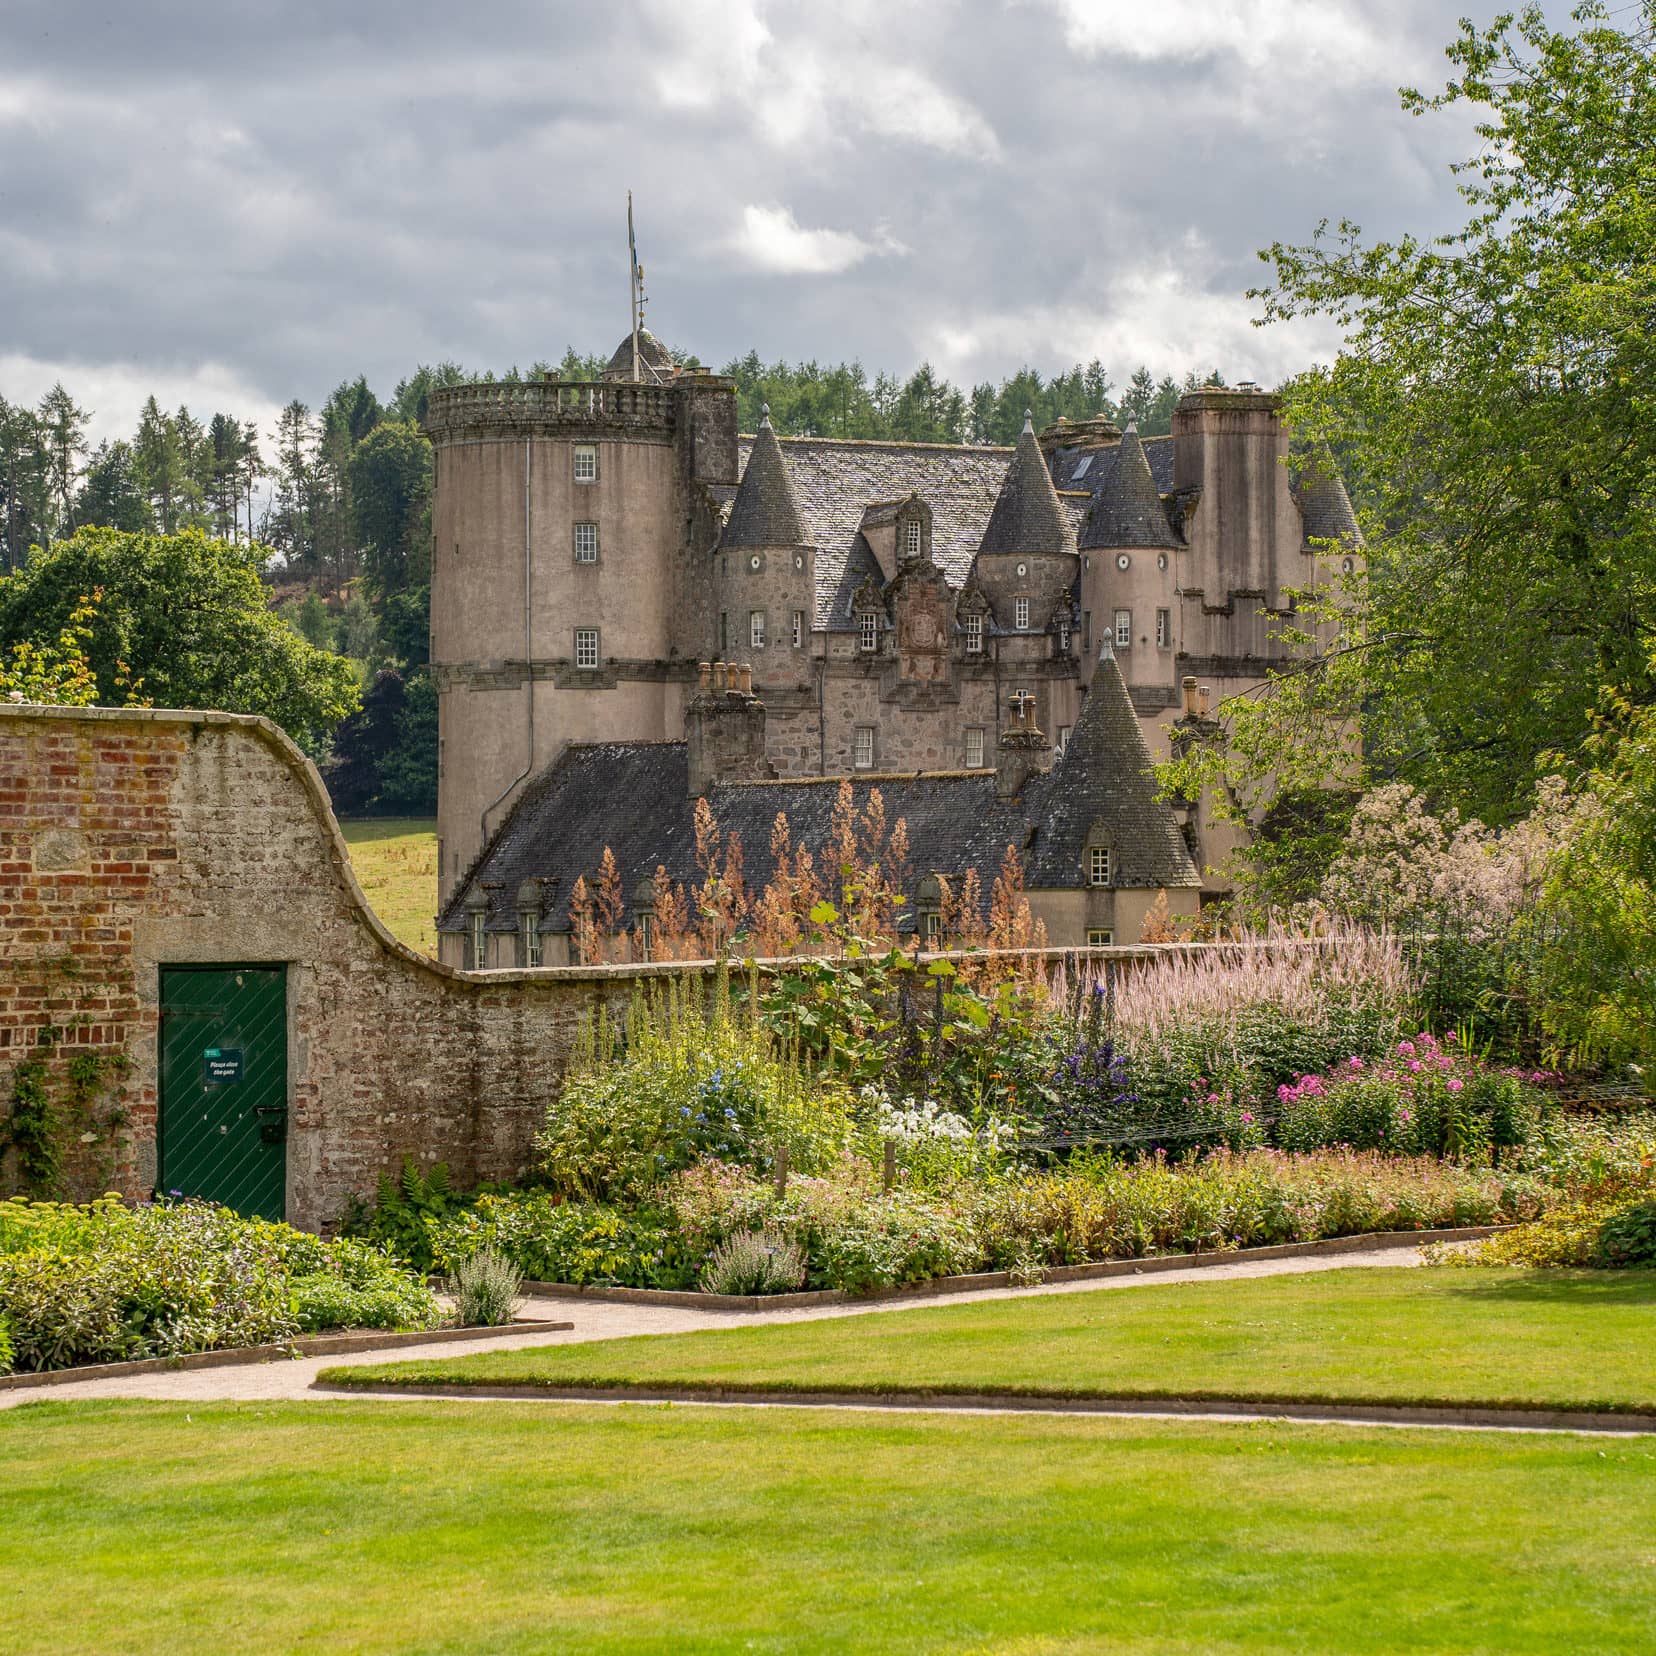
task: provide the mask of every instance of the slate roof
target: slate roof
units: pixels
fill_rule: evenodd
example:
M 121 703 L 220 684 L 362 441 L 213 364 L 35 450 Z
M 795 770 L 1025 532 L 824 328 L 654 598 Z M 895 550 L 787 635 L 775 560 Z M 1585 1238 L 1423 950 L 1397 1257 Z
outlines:
M 1075 552 L 1076 542 L 1071 522 L 1058 497 L 1047 463 L 1027 418 L 980 542 L 979 555 Z
M 793 547 L 807 544 L 789 477 L 766 407 L 760 429 L 756 434 L 720 539 L 721 547 Z
M 954 589 L 963 586 L 1005 474 L 1011 451 L 1005 448 L 786 437 L 778 439 L 807 543 L 816 547 L 817 626 L 845 626 L 848 598 L 866 573 L 879 568 L 859 534 L 866 506 L 919 495 L 932 510 L 932 556 Z M 757 438 L 741 438 L 741 462 L 747 465 Z
M 1078 543 L 1085 548 L 1132 548 L 1171 549 L 1180 545 L 1168 520 L 1143 443 L 1134 425 L 1129 425 L 1112 457 L 1112 464 L 1094 487 L 1093 501 Z
M 1050 773 L 1028 787 L 1030 810 L 1039 815 L 1040 829 L 1026 857 L 1026 881 L 1031 888 L 1079 885 L 1083 857 L 1094 823 L 1102 823 L 1112 847 L 1118 885 L 1144 887 L 1200 886 L 1201 879 L 1170 807 L 1159 799 L 1153 762 L 1109 642 L 1101 650 L 1089 690 L 1064 752 Z
M 1331 455 L 1324 449 L 1307 457 L 1293 483 L 1293 492 L 1301 511 L 1306 541 L 1341 541 L 1361 547 L 1363 540 L 1343 479 Z
M 976 867 L 987 895 L 1008 843 L 1020 848 L 1030 887 L 1079 887 L 1089 830 L 1100 819 L 1106 824 L 1121 887 L 1199 886 L 1199 878 L 1169 808 L 1158 802 L 1150 759 L 1118 669 L 1106 654 L 1063 757 L 1012 801 L 998 801 L 993 770 L 858 776 L 851 779 L 859 810 L 876 786 L 882 794 L 888 825 L 904 819 L 910 839 L 910 886 L 928 871 L 959 874 Z M 573 746 L 533 783 L 506 820 L 473 874 L 490 900 L 490 929 L 514 931 L 516 894 L 525 879 L 540 878 L 549 888 L 549 930 L 568 930 L 568 902 L 577 878 L 595 879 L 606 845 L 616 857 L 626 906 L 623 925 L 633 925 L 632 892 L 659 865 L 688 888 L 699 879 L 685 743 L 607 743 Z M 771 829 L 777 812 L 787 813 L 794 843 L 816 850 L 827 841 L 840 778 L 716 784 L 706 796 L 723 834 L 740 833 L 749 891 L 758 891 L 772 878 Z M 464 930 L 465 892 L 460 892 L 440 918 L 440 931 Z

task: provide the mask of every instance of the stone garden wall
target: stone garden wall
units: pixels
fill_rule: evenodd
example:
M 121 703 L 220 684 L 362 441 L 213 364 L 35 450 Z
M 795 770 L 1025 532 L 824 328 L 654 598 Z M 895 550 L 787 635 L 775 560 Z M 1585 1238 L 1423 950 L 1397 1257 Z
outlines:
M 261 719 L 214 713 L 0 706 L 0 1192 L 19 1188 L 18 1113 L 46 1108 L 63 1154 L 62 1189 L 79 1197 L 110 1189 L 141 1199 L 155 1188 L 160 967 L 170 964 L 287 964 L 288 984 L 287 1217 L 304 1227 L 324 1227 L 406 1155 L 448 1162 L 458 1181 L 509 1179 L 525 1169 L 536 1125 L 559 1080 L 578 1022 L 602 1001 L 623 1010 L 638 978 L 684 967 L 629 967 L 469 973 L 442 966 L 395 941 L 364 902 L 317 771 L 276 727 Z

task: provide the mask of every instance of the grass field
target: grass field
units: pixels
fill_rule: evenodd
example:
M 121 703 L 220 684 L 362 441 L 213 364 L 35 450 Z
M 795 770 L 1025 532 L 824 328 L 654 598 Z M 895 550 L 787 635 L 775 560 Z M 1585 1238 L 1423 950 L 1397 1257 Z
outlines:
M 340 825 L 349 848 L 357 878 L 376 913 L 396 938 L 413 948 L 434 957 L 436 950 L 434 917 L 437 901 L 437 851 L 434 819 L 385 819 L 344 820 Z
M 1052 1418 L 997 1419 L 820 1412 L 494 1404 L 43 1404 L 0 1413 L 1 1651 L 173 1655 L 204 1650 L 405 1653 L 587 1651 L 1293 1653 L 1632 1653 L 1656 1648 L 1656 1448 L 1642 1440 Z
M 332 1370 L 327 1377 L 351 1384 L 416 1383 L 673 1384 L 794 1390 L 996 1392 L 1025 1394 L 1497 1403 L 1656 1410 L 1656 1273 L 1364 1268 L 1312 1274 L 1030 1297 L 805 1322 L 487 1353 L 450 1359 Z

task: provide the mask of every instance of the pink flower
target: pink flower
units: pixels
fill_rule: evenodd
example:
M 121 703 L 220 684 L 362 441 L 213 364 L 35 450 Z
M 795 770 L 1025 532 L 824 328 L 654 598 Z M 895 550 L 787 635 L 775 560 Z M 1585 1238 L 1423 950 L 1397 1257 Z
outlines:
M 1352 1070 L 1360 1070 L 1364 1067 L 1363 1062 L 1359 1057 L 1354 1056 L 1349 1059 L 1349 1065 Z
M 1457 1092 L 1463 1089 L 1463 1082 L 1457 1078 L 1450 1078 L 1446 1084 L 1449 1091 L 1453 1092 Z
M 1419 1073 L 1422 1069 L 1422 1065 L 1419 1059 L 1414 1059 L 1409 1062 L 1408 1067 L 1411 1072 Z
M 1416 1053 L 1416 1048 L 1413 1042 L 1405 1040 L 1399 1043 L 1398 1051 L 1400 1055 L 1412 1057 Z

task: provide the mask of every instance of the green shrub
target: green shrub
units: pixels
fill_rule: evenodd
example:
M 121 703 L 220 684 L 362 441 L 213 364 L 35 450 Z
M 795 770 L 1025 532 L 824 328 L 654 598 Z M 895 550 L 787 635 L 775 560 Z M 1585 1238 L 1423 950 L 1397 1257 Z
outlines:
M 545 1189 L 483 1195 L 472 1208 L 432 1228 L 432 1249 L 439 1269 L 452 1273 L 462 1261 L 487 1248 L 500 1252 L 529 1280 L 579 1285 L 682 1288 L 692 1285 L 699 1260 L 687 1260 L 669 1217 L 645 1208 L 629 1212 L 561 1198 Z
M 1452 1157 L 1469 1163 L 1487 1159 L 1491 1151 L 1523 1145 L 1536 1133 L 1542 1114 L 1542 1097 L 1520 1072 L 1493 1067 L 1449 1038 L 1441 1043 L 1427 1032 L 1403 1040 L 1377 1060 L 1350 1055 L 1328 1073 L 1305 1075 L 1278 1088 L 1280 1112 L 1276 1136 L 1284 1148 L 1304 1152 L 1330 1145 Z
M 701 1270 L 699 1282 L 703 1292 L 726 1295 L 771 1295 L 799 1290 L 806 1277 L 806 1261 L 798 1245 L 777 1231 L 766 1230 L 737 1232 L 716 1247 Z
M 726 976 L 721 969 L 710 1009 L 694 980 L 672 980 L 635 996 L 622 1037 L 602 1017 L 583 1026 L 582 1037 L 536 1142 L 540 1169 L 557 1192 L 591 1201 L 635 1199 L 693 1162 L 710 1158 L 765 1171 L 784 1146 L 792 1168 L 807 1171 L 834 1159 L 851 1137 L 850 1100 L 836 1081 L 815 1076 L 781 1049 L 752 1010 L 732 1010 Z
M 1656 1200 L 1647 1200 L 1617 1209 L 1606 1217 L 1600 1227 L 1594 1248 L 1593 1263 L 1613 1267 L 1656 1266 Z
M 294 1278 L 291 1285 L 293 1309 L 300 1331 L 307 1334 L 346 1328 L 393 1329 L 435 1328 L 441 1320 L 440 1306 L 422 1282 L 402 1274 L 354 1287 L 340 1275 L 325 1272 Z
M 492 1247 L 485 1247 L 458 1261 L 448 1282 L 448 1288 L 455 1301 L 457 1320 L 462 1327 L 503 1326 L 512 1322 L 519 1308 L 522 1274 L 505 1254 Z
M 10 1323 L 17 1367 L 26 1371 L 276 1342 L 313 1328 L 351 1324 L 428 1326 L 437 1313 L 435 1298 L 385 1254 L 361 1242 L 326 1242 L 281 1224 L 239 1217 L 225 1208 L 194 1202 L 128 1209 L 113 1197 L 87 1205 L 0 1203 L 0 1315 Z
M 435 1269 L 430 1237 L 432 1225 L 463 1209 L 473 1199 L 453 1189 L 447 1164 L 438 1162 L 422 1173 L 412 1157 L 405 1157 L 400 1174 L 395 1178 L 382 1170 L 371 1207 L 353 1196 L 340 1233 L 376 1243 L 425 1275 Z
M 0 1316 L 0 1375 L 8 1374 L 13 1370 L 14 1354 L 9 1322 L 4 1316 Z

